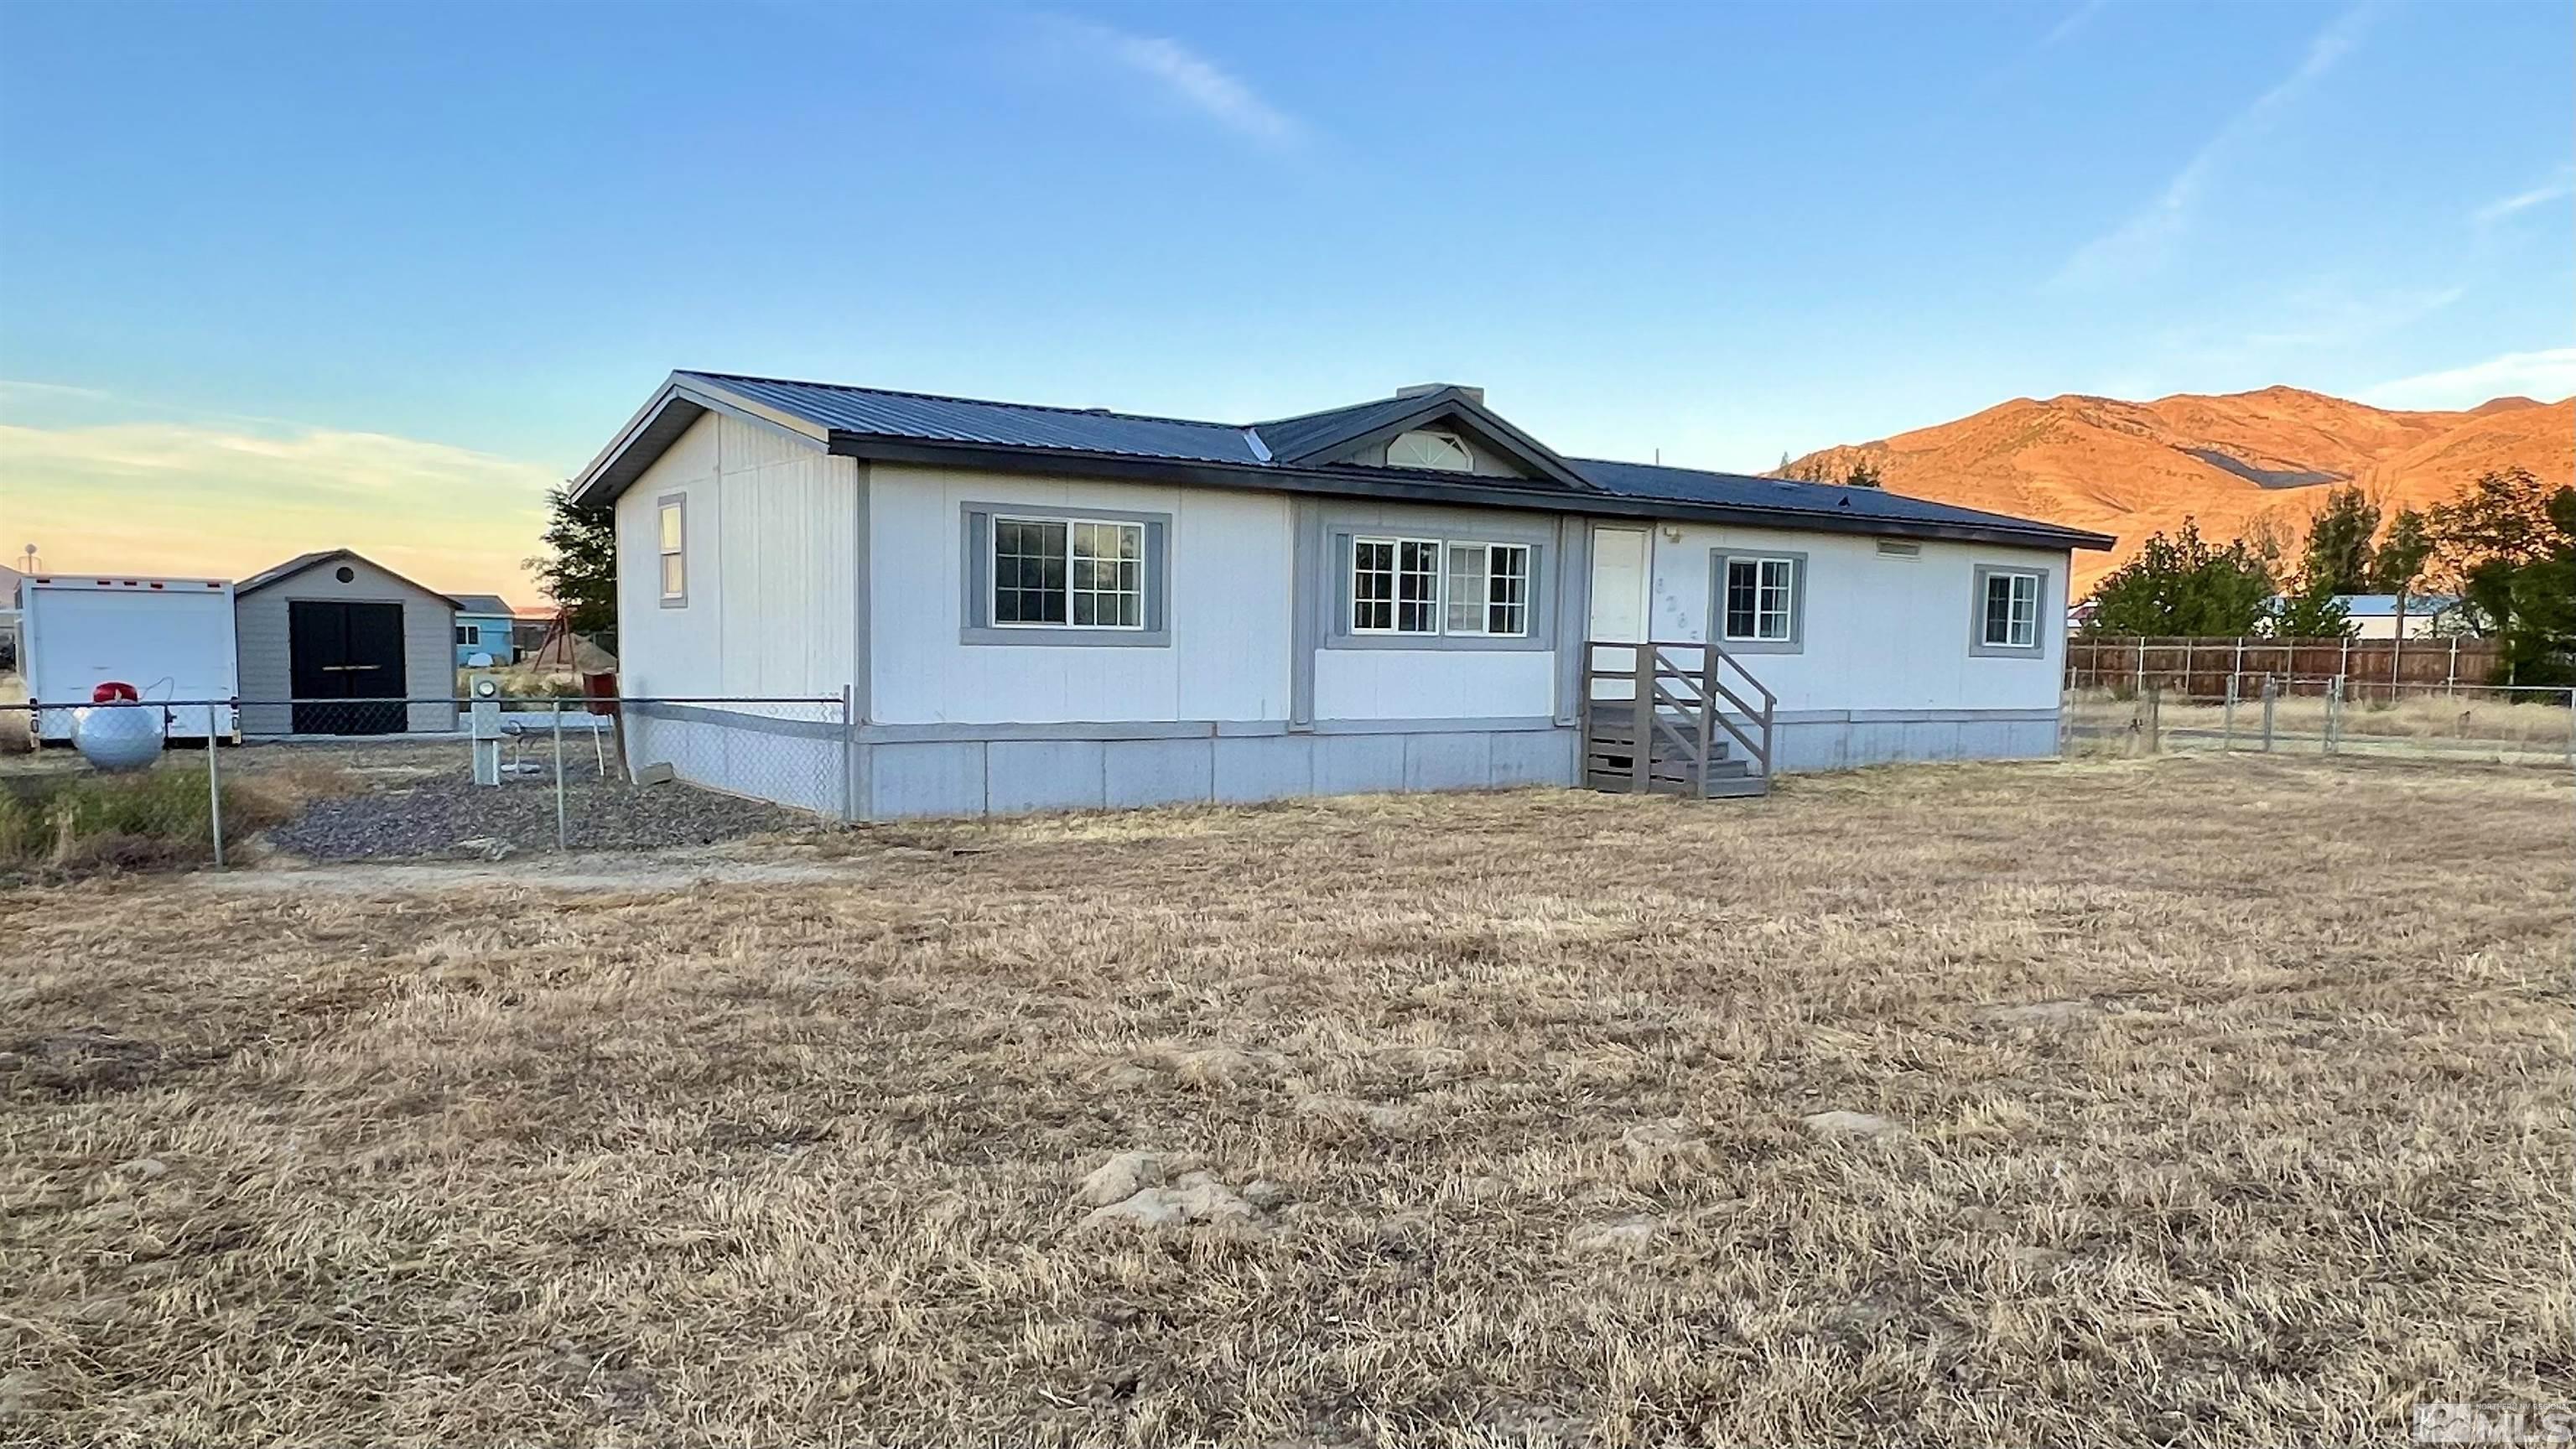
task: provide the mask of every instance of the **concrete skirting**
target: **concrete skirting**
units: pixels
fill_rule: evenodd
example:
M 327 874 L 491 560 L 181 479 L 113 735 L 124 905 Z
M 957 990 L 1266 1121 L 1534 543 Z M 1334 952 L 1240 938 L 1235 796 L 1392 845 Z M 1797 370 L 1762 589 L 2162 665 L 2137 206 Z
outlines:
M 1190 802 L 1246 803 L 1307 796 L 1573 783 L 1576 747 L 1573 730 L 1551 729 L 1436 730 L 1415 732 L 1212 734 L 1179 737 L 938 739 L 862 744 L 866 818 L 1002 815 L 1066 809 L 1127 808 Z
M 629 746 L 637 764 L 670 763 L 679 779 L 837 814 L 842 800 L 862 819 L 996 815 L 1205 802 L 1243 803 L 1309 796 L 1575 784 L 1580 732 L 1544 719 L 1322 721 L 1297 731 L 1278 721 L 865 725 L 852 730 L 725 709 L 663 705 L 631 713 Z M 1897 761 L 2051 757 L 2058 751 L 2056 710 L 1787 711 L 1775 718 L 1778 773 L 1825 771 Z

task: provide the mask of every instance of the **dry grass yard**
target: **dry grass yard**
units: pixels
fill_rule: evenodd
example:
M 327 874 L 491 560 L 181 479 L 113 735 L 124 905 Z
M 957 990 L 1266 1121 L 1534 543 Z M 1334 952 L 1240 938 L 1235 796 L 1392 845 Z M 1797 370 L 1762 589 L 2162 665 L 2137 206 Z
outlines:
M 1398 798 L 859 832 L 676 884 L 668 861 L 514 880 L 499 866 L 116 878 L 0 894 L 0 1440 L 88 1444 L 2330 1444 L 2403 1441 L 2414 1401 L 2567 1398 L 2576 1379 L 2576 1126 L 2569 1026 L 2576 791 L 2551 771 L 2203 757 L 1860 772 L 1712 805 L 1559 793 Z

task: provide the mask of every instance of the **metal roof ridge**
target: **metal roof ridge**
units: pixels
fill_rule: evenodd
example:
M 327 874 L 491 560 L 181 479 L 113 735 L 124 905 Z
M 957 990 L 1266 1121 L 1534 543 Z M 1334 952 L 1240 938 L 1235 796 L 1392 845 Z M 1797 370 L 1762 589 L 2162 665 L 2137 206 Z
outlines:
M 926 401 L 1050 412 L 1075 416 L 1104 417 L 1233 431 L 1241 430 L 1250 425 L 1204 419 L 1127 412 L 1102 408 L 1085 408 L 877 387 L 869 385 L 682 369 L 677 374 L 720 382 L 748 382 L 861 393 Z

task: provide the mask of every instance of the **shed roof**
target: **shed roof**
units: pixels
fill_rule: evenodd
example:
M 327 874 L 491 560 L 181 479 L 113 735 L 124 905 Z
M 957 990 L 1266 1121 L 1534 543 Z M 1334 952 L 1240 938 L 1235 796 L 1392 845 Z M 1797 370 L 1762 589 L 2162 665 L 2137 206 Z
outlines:
M 479 615 L 512 616 L 515 612 L 502 596 L 495 594 L 460 593 L 449 596 L 456 604 L 460 612 Z
M 806 435 L 836 453 L 866 458 L 1050 472 L 1084 469 L 1112 476 L 1341 494 L 1466 502 L 1604 515 L 1693 517 L 1757 525 L 1989 541 L 2029 547 L 2108 549 L 2113 538 L 2089 531 L 1866 489 L 1647 464 L 1560 457 L 1486 408 L 1471 389 L 1447 387 L 1255 424 L 1235 424 L 984 400 L 712 372 L 680 371 L 574 481 L 575 496 L 595 504 L 614 497 L 709 407 L 733 409 Z M 1540 477 L 1526 480 L 1322 461 L 1324 454 L 1410 420 L 1445 411 L 1503 443 Z
M 341 548 L 304 553 L 291 558 L 236 583 L 234 590 L 236 599 L 329 562 L 350 561 L 363 564 L 454 607 L 460 604 L 455 597 L 430 588 L 352 550 Z

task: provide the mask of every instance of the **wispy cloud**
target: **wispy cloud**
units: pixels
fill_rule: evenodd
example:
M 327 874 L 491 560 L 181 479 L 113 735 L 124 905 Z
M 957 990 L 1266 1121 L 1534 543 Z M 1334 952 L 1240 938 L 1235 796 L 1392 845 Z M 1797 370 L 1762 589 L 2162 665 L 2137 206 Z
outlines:
M 1121 68 L 1152 82 L 1161 94 L 1184 109 L 1246 139 L 1273 150 L 1292 151 L 1305 146 L 1310 134 L 1304 123 L 1265 100 L 1249 83 L 1175 38 L 1134 34 L 1090 21 L 1058 20 L 1056 24 L 1083 48 Z
M 545 489 L 558 479 L 551 468 L 427 441 L 379 434 L 308 428 L 255 431 L 162 421 L 132 421 L 90 426 L 0 425 L 0 494 L 8 500 L 11 546 L 32 540 L 53 567 L 116 569 L 205 576 L 242 576 L 301 550 L 348 545 L 439 587 L 528 592 L 520 566 L 542 526 Z
M 2122 280 L 2162 266 L 2191 225 L 2211 176 L 2230 154 L 2261 133 L 2357 45 L 2371 12 L 2367 3 L 2347 11 L 2313 37 L 2293 71 L 2236 113 L 2195 153 L 2147 206 L 2113 230 L 2091 240 L 2072 254 L 2050 281 L 2054 288 L 2076 288 Z
M 2478 209 L 2472 215 L 2473 224 L 2483 227 L 2493 225 L 2525 211 L 2576 195 L 2576 169 L 2572 169 L 2550 181 L 2513 195 L 2501 198 Z
M 2362 400 L 2383 406 L 2429 409 L 2467 408 L 2499 396 L 2522 395 L 2548 402 L 2576 394 L 2576 346 L 2502 354 L 2482 362 L 2401 378 L 2363 391 Z
M 2110 0 L 2083 0 L 2044 35 L 2038 46 L 2043 50 L 2052 48 L 2073 36 L 2108 4 Z

